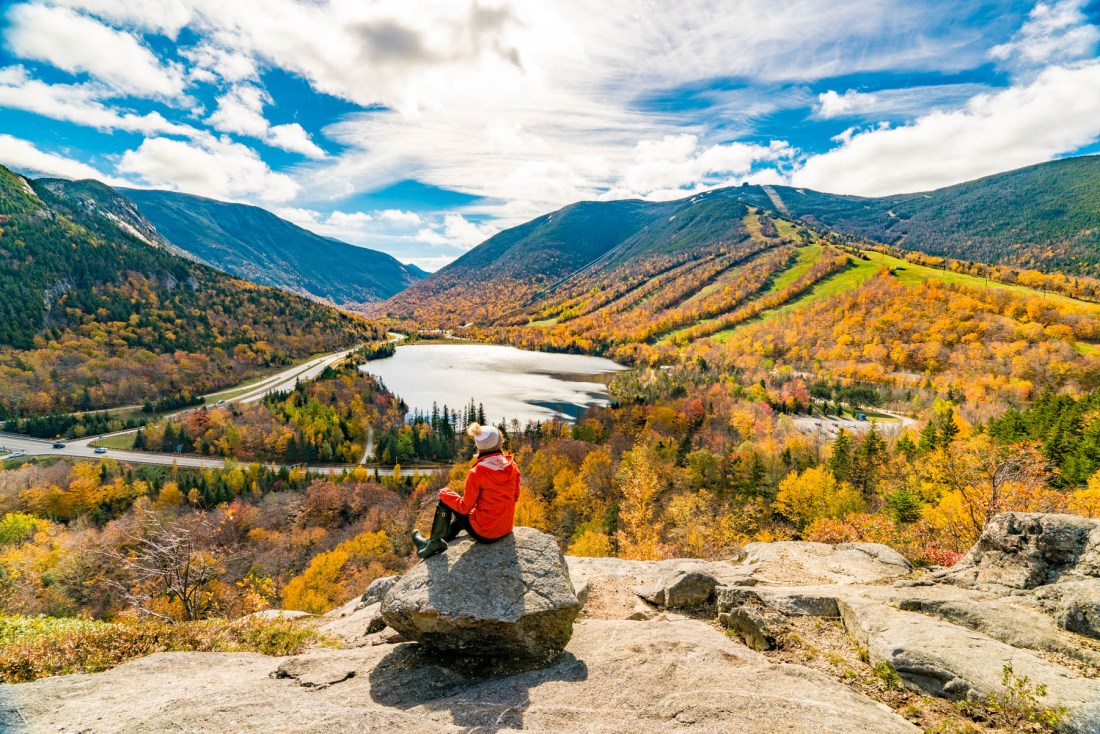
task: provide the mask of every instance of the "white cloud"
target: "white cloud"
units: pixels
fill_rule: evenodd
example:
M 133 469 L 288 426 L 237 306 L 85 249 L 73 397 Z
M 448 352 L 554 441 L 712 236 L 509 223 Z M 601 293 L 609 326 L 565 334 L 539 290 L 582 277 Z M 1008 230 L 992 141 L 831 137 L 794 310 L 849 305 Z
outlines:
M 1041 2 L 1036 5 L 1019 31 L 1009 42 L 995 46 L 990 51 L 990 57 L 1013 69 L 1028 69 L 1054 63 L 1064 63 L 1090 57 L 1095 53 L 1100 40 L 1100 29 L 1090 23 L 1084 11 L 1089 0 L 1060 0 L 1052 3 Z
M 213 82 L 220 78 L 231 83 L 237 83 L 258 78 L 258 71 L 255 61 L 249 56 L 232 49 L 220 47 L 207 41 L 203 41 L 192 47 L 182 49 L 180 54 L 192 64 L 188 74 L 198 81 Z
M 262 88 L 251 85 L 241 85 L 218 97 L 216 110 L 205 121 L 220 131 L 262 138 L 266 133 L 269 124 L 262 114 L 264 104 L 271 101 L 270 96 Z
M 991 53 L 1008 69 L 1020 58 L 1043 64 L 1087 57 L 1095 29 L 1082 20 L 1082 2 L 1051 0 L 1037 6 L 1014 38 L 991 52 L 989 38 L 1007 39 L 1023 17 L 1013 10 L 990 14 L 985 0 L 898 2 L 891 0 L 696 0 L 639 5 L 636 0 L 555 0 L 418 0 L 413 11 L 406 0 L 300 2 L 296 0 L 28 0 L 21 6 L 57 15 L 58 25 L 91 23 L 102 38 L 97 54 L 129 60 L 124 70 L 90 57 L 83 37 L 49 62 L 130 88 L 157 74 L 184 83 L 219 85 L 217 110 L 196 112 L 218 130 L 312 157 L 285 174 L 272 172 L 250 148 L 227 139 L 196 135 L 190 143 L 155 137 L 123 157 L 119 168 L 151 182 L 224 197 L 290 202 L 296 191 L 309 192 L 308 208 L 289 207 L 288 216 L 320 233 L 374 246 L 375 240 L 466 250 L 496 230 L 579 199 L 618 196 L 668 198 L 742 180 L 780 182 L 799 154 L 781 139 L 769 144 L 743 143 L 762 114 L 814 107 L 813 118 L 852 119 L 834 150 L 806 160 L 794 179 L 818 188 L 882 192 L 931 186 L 1059 155 L 1093 138 L 1096 79 L 1088 64 L 1044 72 L 1042 86 L 1019 77 L 1013 90 L 992 92 L 972 83 L 862 92 L 841 87 L 814 98 L 804 82 L 879 71 L 948 73 L 987 65 Z M 307 81 L 313 89 L 364 107 L 323 130 L 343 151 L 327 156 L 299 123 L 272 125 L 264 111 L 275 104 L 261 86 L 261 70 L 280 69 Z M 323 204 L 405 179 L 477 196 L 479 201 L 441 219 L 441 213 L 328 212 Z M 197 42 L 177 50 L 188 72 L 156 60 L 133 32 L 150 31 Z M 153 117 L 121 124 L 125 110 L 91 110 L 97 98 L 76 105 L 83 120 L 105 115 L 116 130 L 148 124 L 147 135 L 167 134 Z M 26 38 L 64 39 L 57 28 L 37 32 L 12 22 Z M 53 109 L 79 97 L 76 84 L 56 91 Z M 745 80 L 732 88 L 711 82 L 717 79 Z M 116 30 L 60 5 L 101 18 Z M 958 22 L 962 18 L 984 18 L 981 24 Z
M 435 256 L 431 257 L 409 257 L 402 260 L 405 263 L 410 263 L 429 273 L 434 272 L 454 261 L 455 258 L 448 256 Z
M 387 237 L 409 238 L 408 230 L 421 224 L 423 220 L 420 215 L 414 212 L 394 209 L 381 210 L 370 212 L 345 212 L 337 209 L 326 214 L 316 210 L 292 207 L 285 207 L 274 210 L 277 215 L 322 235 L 336 238 L 358 244 L 368 243 L 375 237 Z
M 264 141 L 271 146 L 291 152 L 296 152 L 311 158 L 318 159 L 326 157 L 325 151 L 313 142 L 308 132 L 299 123 L 290 123 L 271 126 L 264 137 Z
M 125 183 L 102 173 L 93 167 L 66 157 L 42 151 L 31 142 L 4 134 L 0 134 L 0 163 L 8 167 L 36 175 L 53 176 L 72 179 L 96 179 L 114 185 L 119 185 Z
M 1041 73 L 1031 83 L 975 97 L 959 110 L 929 113 L 906 125 L 881 127 L 851 134 L 839 148 L 810 158 L 791 178 L 794 185 L 841 193 L 875 195 L 927 190 L 1026 165 L 1047 161 L 1097 140 L 1100 132 L 1100 60 L 1070 67 L 1052 67 Z
M 170 122 L 157 112 L 142 114 L 108 108 L 100 100 L 112 96 L 110 89 L 96 83 L 74 84 L 49 84 L 30 78 L 22 66 L 0 67 L 0 107 L 29 111 L 52 119 L 70 122 L 107 131 L 121 130 L 146 134 L 163 134 L 189 136 L 198 134 L 197 130 L 190 126 Z
M 320 211 L 294 207 L 283 207 L 272 210 L 276 215 L 291 222 L 310 229 L 310 225 L 316 225 L 323 219 L 323 215 Z
M 955 83 L 876 90 L 872 92 L 860 92 L 851 88 L 842 94 L 832 90 L 819 94 L 814 109 L 814 116 L 819 119 L 860 119 L 874 121 L 889 119 L 911 119 L 935 109 L 948 109 L 958 107 L 977 95 L 996 91 L 990 87 L 976 83 Z
M 358 212 L 348 213 L 337 210 L 330 213 L 326 220 L 326 224 L 340 228 L 357 228 L 374 221 L 375 217 L 369 214 L 362 212 Z
M 394 209 L 387 209 L 379 212 L 378 216 L 382 219 L 397 225 L 407 226 L 412 227 L 421 224 L 421 218 L 416 212 Z
M 113 23 L 130 25 L 140 29 L 160 33 L 175 39 L 179 31 L 193 20 L 195 12 L 194 3 L 190 0 L 50 0 L 54 4 L 79 9 Z
M 666 135 L 661 139 L 640 141 L 634 150 L 633 162 L 625 167 L 622 177 L 605 198 L 635 196 L 663 199 L 676 198 L 701 189 L 718 185 L 727 185 L 745 177 L 758 163 L 774 163 L 791 157 L 794 152 L 786 142 L 774 141 L 768 145 L 736 143 L 702 146 L 697 135 L 692 134 Z
M 73 73 L 85 72 L 119 90 L 138 95 L 170 97 L 182 94 L 184 87 L 182 70 L 175 64 L 164 64 L 132 34 L 109 27 L 95 20 L 66 8 L 33 3 L 13 5 L 7 13 L 8 27 L 4 33 L 8 47 L 17 57 L 47 62 L 59 69 Z
M 136 175 L 149 185 L 170 188 L 190 193 L 229 200 L 252 199 L 276 202 L 288 201 L 298 194 L 300 187 L 290 176 L 272 171 L 255 151 L 226 137 L 218 138 L 208 135 L 191 142 L 187 142 L 158 137 L 147 139 L 136 149 L 125 152 L 118 165 L 118 170 L 123 173 Z
M 407 178 L 482 197 L 476 208 L 509 224 L 577 199 L 598 197 L 612 187 L 661 197 L 729 178 L 766 175 L 757 166 L 739 174 L 753 146 L 708 149 L 737 138 L 757 115 L 775 108 L 776 91 L 707 92 L 726 126 L 718 138 L 703 114 L 666 114 L 644 107 L 639 98 L 720 78 L 741 78 L 772 85 L 875 70 L 968 69 L 986 59 L 985 29 L 939 18 L 937 1 L 899 4 L 890 0 L 839 0 L 826 4 L 811 0 L 696 0 L 639 7 L 635 0 L 540 2 L 536 0 L 420 0 L 413 13 L 405 0 L 301 2 L 290 0 L 157 0 L 155 13 L 136 0 L 62 0 L 119 25 L 148 28 L 163 26 L 169 34 L 186 24 L 202 41 L 184 53 L 195 81 L 255 82 L 258 67 L 280 68 L 307 80 L 314 89 L 372 109 L 326 129 L 346 151 L 295 173 L 316 198 L 338 198 Z M 697 136 L 697 148 L 686 158 L 641 163 L 634 158 L 638 144 L 684 133 Z M 257 139 L 314 157 L 321 152 L 301 128 L 276 126 Z M 975 0 L 952 4 L 958 15 L 975 10 Z M 239 118 L 232 129 L 260 128 Z M 231 129 L 227 110 L 222 129 Z
M 470 221 L 460 214 L 447 214 L 444 219 L 442 231 L 436 228 L 425 228 L 419 231 L 416 238 L 420 241 L 435 246 L 456 247 L 467 251 L 497 233 L 500 229 L 490 224 L 478 224 Z
M 315 159 L 325 158 L 325 152 L 312 141 L 306 130 L 296 123 L 271 126 L 263 114 L 263 107 L 273 101 L 265 89 L 254 85 L 246 84 L 237 86 L 218 97 L 216 110 L 205 120 L 217 130 L 257 138 L 274 147 L 302 154 Z
M 850 89 L 843 94 L 839 94 L 831 89 L 819 95 L 819 104 L 816 110 L 817 114 L 823 118 L 846 117 L 876 109 L 879 100 L 874 94 L 862 93 Z

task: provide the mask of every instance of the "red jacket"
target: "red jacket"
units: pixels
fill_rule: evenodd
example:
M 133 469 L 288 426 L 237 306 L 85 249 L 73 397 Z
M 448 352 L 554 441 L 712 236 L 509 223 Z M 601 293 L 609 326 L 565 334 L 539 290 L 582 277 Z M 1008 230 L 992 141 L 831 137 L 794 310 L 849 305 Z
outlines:
M 465 484 L 464 494 L 460 495 L 448 488 L 441 490 L 439 499 L 458 513 L 469 515 L 471 526 L 479 536 L 489 539 L 501 538 L 513 531 L 515 507 L 519 497 L 521 475 L 511 456 L 495 453 L 480 458 L 473 468 L 468 472 Z

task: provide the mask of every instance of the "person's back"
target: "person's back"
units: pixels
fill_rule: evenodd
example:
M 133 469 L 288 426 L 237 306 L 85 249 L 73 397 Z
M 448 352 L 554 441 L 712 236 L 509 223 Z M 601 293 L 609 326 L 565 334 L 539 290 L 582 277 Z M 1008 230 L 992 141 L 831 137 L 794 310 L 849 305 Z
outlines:
M 448 488 L 441 489 L 429 539 L 424 537 L 415 529 L 412 536 L 419 557 L 425 558 L 447 549 L 447 543 L 464 530 L 479 543 L 495 542 L 513 531 L 515 509 L 520 490 L 520 472 L 512 458 L 503 453 L 504 437 L 500 430 L 491 426 L 481 426 L 475 423 L 468 428 L 468 433 L 474 440 L 478 450 L 477 461 L 467 474 L 464 491 L 462 496 Z
M 449 489 L 442 490 L 439 498 L 450 507 L 460 513 L 469 515 L 470 524 L 477 535 L 487 539 L 497 539 L 511 533 L 514 523 L 515 504 L 518 500 L 520 483 L 520 473 L 512 458 L 499 452 L 482 455 L 468 473 L 464 492 L 462 496 Z

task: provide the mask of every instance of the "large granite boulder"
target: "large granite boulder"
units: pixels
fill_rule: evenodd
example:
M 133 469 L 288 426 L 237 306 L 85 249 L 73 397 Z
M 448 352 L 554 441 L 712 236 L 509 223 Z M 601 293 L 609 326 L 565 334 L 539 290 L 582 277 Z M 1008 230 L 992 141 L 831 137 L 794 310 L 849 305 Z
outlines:
M 405 637 L 435 650 L 477 656 L 538 659 L 552 656 L 562 650 L 571 638 L 573 622 L 580 608 L 563 557 L 553 537 L 522 526 L 511 535 L 492 544 L 481 544 L 465 538 L 453 542 L 448 550 L 419 563 L 387 592 L 380 608 L 385 623 Z
M 869 543 L 847 543 L 835 545 L 817 542 L 781 541 L 770 543 L 751 543 L 745 546 L 742 561 L 743 567 L 751 571 L 751 580 L 757 583 L 791 586 L 804 586 L 826 584 L 859 584 L 878 583 L 903 577 L 912 572 L 912 566 L 901 554 L 884 545 Z
M 959 563 L 937 575 L 937 580 L 969 588 L 1002 588 L 1026 590 L 1062 581 L 1100 578 L 1100 521 L 1069 515 L 1034 513 L 1005 512 L 992 518 L 971 550 Z

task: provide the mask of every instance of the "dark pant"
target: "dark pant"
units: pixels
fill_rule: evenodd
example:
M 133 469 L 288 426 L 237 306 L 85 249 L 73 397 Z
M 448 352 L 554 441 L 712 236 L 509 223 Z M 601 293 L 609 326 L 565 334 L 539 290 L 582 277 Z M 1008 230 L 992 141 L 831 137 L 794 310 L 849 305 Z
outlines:
M 482 543 L 493 543 L 500 539 L 489 539 L 479 535 L 471 526 L 469 516 L 459 513 L 440 501 L 437 506 L 437 512 L 444 511 L 447 513 L 450 526 L 449 530 L 443 538 L 447 541 L 451 541 L 455 539 L 461 531 L 465 531 L 476 541 Z

